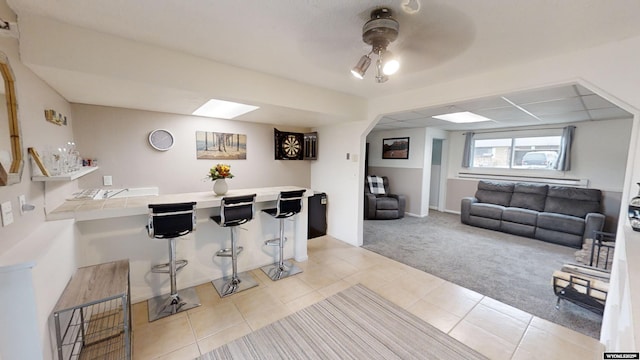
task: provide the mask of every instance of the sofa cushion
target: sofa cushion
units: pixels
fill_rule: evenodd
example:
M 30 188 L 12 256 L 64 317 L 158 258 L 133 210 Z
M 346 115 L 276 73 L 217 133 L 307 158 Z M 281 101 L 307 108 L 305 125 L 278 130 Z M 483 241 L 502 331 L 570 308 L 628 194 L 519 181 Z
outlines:
M 585 224 L 584 219 L 577 217 L 554 213 L 543 212 L 538 214 L 537 227 L 539 228 L 558 231 L 581 236 L 584 234 L 584 230 Z
M 471 215 L 469 219 L 469 224 L 475 226 L 493 230 L 500 230 L 501 224 L 501 220 L 497 219 L 492 219 L 484 217 L 475 216 Z
M 501 220 L 503 211 L 504 211 L 505 207 L 499 205 L 483 203 L 473 203 L 470 208 L 470 215 L 493 219 Z
M 514 189 L 510 204 L 511 207 L 523 208 L 538 211 L 543 211 L 545 206 L 545 202 L 549 186 L 547 185 L 524 183 L 515 183 Z
M 379 210 L 398 210 L 398 201 L 396 198 L 388 197 L 378 197 L 376 201 L 376 209 Z
M 396 210 L 376 210 L 375 217 L 375 219 L 379 220 L 392 219 L 396 219 L 400 218 L 398 209 L 394 209 Z
M 482 180 L 478 184 L 478 188 L 475 195 L 479 202 L 505 206 L 509 206 L 514 188 L 514 183 L 498 182 L 494 182 Z
M 589 213 L 600 213 L 601 190 L 595 189 L 587 189 L 557 186 L 549 186 L 547 198 L 545 203 L 544 212 L 564 214 L 584 218 Z
M 581 235 L 576 235 L 561 231 L 551 230 L 545 229 L 540 227 L 536 227 L 534 238 L 540 240 L 561 245 L 568 246 L 578 249 L 582 248 L 583 238 Z
M 500 230 L 504 232 L 513 234 L 526 237 L 533 237 L 535 233 L 536 228 L 535 226 L 516 223 L 506 221 L 502 220 L 500 227 Z
M 508 207 L 503 210 L 502 216 L 502 220 L 515 223 L 536 226 L 537 220 L 538 212 L 533 210 L 511 207 Z

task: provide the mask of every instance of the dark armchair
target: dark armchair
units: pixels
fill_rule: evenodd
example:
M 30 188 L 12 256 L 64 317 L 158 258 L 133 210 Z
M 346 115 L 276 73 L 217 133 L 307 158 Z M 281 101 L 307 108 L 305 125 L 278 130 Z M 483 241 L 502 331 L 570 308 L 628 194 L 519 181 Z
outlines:
M 369 176 L 365 182 L 364 215 L 365 219 L 396 219 L 404 217 L 406 203 L 406 199 L 404 195 L 391 194 L 388 177 L 382 176 L 382 182 L 384 186 L 384 194 L 373 194 L 370 189 Z

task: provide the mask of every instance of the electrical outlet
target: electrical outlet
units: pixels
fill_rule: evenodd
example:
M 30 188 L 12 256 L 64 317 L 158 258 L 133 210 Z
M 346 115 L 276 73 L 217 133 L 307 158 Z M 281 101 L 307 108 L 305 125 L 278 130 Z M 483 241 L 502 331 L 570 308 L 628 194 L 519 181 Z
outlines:
M 113 184 L 112 181 L 112 176 L 103 176 L 103 185 L 106 186 L 111 186 Z
M 0 211 L 2 215 L 2 227 L 7 226 L 14 222 L 12 210 L 11 203 L 12 202 L 8 201 L 1 204 L 0 205 Z
M 24 205 L 26 204 L 26 200 L 25 195 L 19 195 L 18 199 L 19 201 L 19 210 L 21 215 L 24 215 Z

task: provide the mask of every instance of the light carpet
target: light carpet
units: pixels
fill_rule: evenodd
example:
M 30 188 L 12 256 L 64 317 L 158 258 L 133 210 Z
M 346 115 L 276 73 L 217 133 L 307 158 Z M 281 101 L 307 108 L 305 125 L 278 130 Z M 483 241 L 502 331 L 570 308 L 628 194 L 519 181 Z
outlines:
M 562 301 L 559 311 L 555 309 L 556 299 L 551 286 L 553 271 L 561 268 L 563 264 L 575 262 L 574 252 L 578 249 L 462 224 L 459 215 L 430 211 L 429 216 L 424 218 L 408 217 L 396 220 L 368 220 L 364 222 L 364 248 L 434 275 L 542 318 L 595 338 L 599 338 L 602 317 L 574 304 Z
M 227 359 L 459 359 L 470 360 L 487 358 L 482 355 L 363 286 L 358 284 L 243 337 L 199 357 L 198 360 Z

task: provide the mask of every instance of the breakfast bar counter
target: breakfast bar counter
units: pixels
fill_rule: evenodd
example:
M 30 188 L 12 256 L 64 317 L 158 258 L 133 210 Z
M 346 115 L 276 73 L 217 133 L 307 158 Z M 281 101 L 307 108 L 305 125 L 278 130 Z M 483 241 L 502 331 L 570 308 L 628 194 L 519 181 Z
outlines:
M 229 246 L 229 232 L 209 219 L 212 215 L 219 215 L 222 196 L 209 191 L 203 192 L 93 200 L 68 200 L 47 214 L 47 220 L 52 221 L 67 219 L 75 219 L 76 257 L 79 266 L 86 266 L 129 258 L 131 293 L 133 303 L 169 292 L 169 282 L 167 276 L 150 272 L 152 266 L 167 261 L 167 241 L 149 238 L 146 228 L 150 204 L 196 202 L 196 231 L 177 240 L 177 258 L 188 260 L 189 264 L 177 274 L 179 288 L 195 286 L 230 274 L 231 268 L 228 258 L 215 257 L 215 252 Z M 278 237 L 279 223 L 260 210 L 274 207 L 279 193 L 303 188 L 291 186 L 229 190 L 224 196 L 257 195 L 254 219 L 243 225 L 238 232 L 239 244 L 245 249 L 238 258 L 238 270 L 244 272 L 275 262 L 277 247 L 265 246 L 263 241 Z M 285 235 L 289 240 L 285 246 L 285 257 L 301 261 L 307 261 L 307 237 L 308 197 L 313 195 L 313 191 L 306 189 L 302 211 L 285 224 Z

